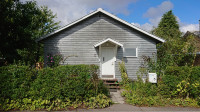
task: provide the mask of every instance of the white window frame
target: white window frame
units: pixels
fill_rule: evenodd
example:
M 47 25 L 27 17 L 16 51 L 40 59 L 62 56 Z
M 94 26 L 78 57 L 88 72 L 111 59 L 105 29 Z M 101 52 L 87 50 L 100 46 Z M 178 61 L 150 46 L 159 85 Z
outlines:
M 136 56 L 124 56 L 125 50 L 126 48 L 123 48 L 123 57 L 126 57 L 129 58 L 130 57 L 130 58 L 137 58 L 138 57 L 138 47 L 135 48 L 136 49 Z M 131 48 L 131 47 L 127 47 L 127 48 Z M 133 47 L 132 48 L 133 48 Z

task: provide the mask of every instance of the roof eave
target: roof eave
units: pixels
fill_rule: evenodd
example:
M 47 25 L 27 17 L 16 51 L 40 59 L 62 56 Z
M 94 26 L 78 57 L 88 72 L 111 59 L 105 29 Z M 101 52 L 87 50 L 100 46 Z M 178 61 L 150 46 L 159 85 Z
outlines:
M 81 18 L 63 27 L 53 32 L 43 36 L 40 38 L 35 41 L 38 42 L 46 38 L 59 32 L 71 26 L 72 26 L 77 23 L 95 14 L 99 12 L 99 10 L 95 10 L 97 11 L 92 12 L 89 14 L 85 16 L 84 16 Z
M 160 38 L 161 37 L 158 37 L 147 32 L 127 22 L 117 17 L 110 13 L 109 13 L 106 11 L 100 8 L 97 9 L 97 10 L 77 20 L 57 30 L 53 32 L 41 37 L 42 38 L 37 39 L 36 42 L 39 42 L 45 39 L 50 36 L 55 34 L 65 29 L 74 25 L 75 24 L 80 22 L 93 15 L 99 12 L 100 12 L 107 15 L 108 16 L 128 26 L 145 34 L 159 41 L 159 42 L 163 42 L 161 43 L 165 42 L 165 40 Z
M 111 17 L 116 20 L 118 20 L 118 21 L 127 25 L 132 28 L 137 30 L 151 37 L 152 37 L 157 40 L 163 43 L 164 41 L 165 43 L 165 40 L 160 38 L 161 37 L 158 37 L 147 32 L 129 23 L 111 14 L 103 10 L 100 10 L 101 12 Z

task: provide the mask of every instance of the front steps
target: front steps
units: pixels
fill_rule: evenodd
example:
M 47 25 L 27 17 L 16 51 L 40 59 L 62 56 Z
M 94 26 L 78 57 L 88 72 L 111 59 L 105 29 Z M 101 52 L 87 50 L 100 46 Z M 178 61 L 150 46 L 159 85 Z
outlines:
M 120 89 L 119 83 L 117 79 L 102 79 L 105 85 L 106 85 L 110 92 L 117 92 L 118 89 Z

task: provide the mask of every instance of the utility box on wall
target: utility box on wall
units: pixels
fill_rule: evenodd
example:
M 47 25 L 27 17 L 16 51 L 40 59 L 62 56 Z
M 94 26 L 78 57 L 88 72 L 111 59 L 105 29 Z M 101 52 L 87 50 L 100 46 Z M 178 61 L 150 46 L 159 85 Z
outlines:
M 150 83 L 157 83 L 157 74 L 155 73 L 148 73 L 148 78 Z

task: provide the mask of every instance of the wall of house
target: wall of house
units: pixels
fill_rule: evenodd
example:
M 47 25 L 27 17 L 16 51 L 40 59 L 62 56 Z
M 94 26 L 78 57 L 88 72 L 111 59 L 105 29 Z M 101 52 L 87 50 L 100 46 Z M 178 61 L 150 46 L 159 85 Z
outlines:
M 110 38 L 115 40 L 119 42 L 125 46 L 123 47 L 133 47 L 133 48 L 137 47 L 138 49 L 138 57 L 124 58 L 123 57 L 123 48 L 118 48 L 115 66 L 116 78 L 121 79 L 120 74 L 118 63 L 122 61 L 122 58 L 125 62 L 125 63 L 129 77 L 133 79 L 137 77 L 136 73 L 141 65 L 142 63 L 142 56 L 144 55 L 148 56 L 152 56 L 152 53 L 156 52 L 156 44 L 155 40 L 133 29 L 132 29 L 125 25 L 120 23 L 105 15 L 99 13 L 95 15 L 82 22 L 75 25 L 74 26 L 62 31 L 43 41 L 44 45 L 44 51 L 45 58 L 50 52 L 50 54 L 54 54 L 59 53 L 63 55 L 65 56 L 63 57 L 71 56 L 65 60 L 64 64 L 93 64 L 100 65 L 98 54 L 98 48 L 94 48 L 94 44 L 95 44 L 102 40 L 106 38 Z M 46 58 L 45 61 L 46 63 Z

